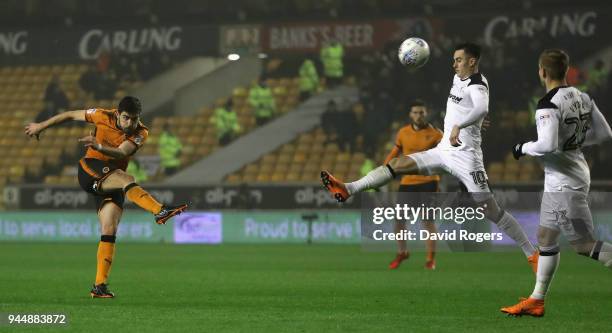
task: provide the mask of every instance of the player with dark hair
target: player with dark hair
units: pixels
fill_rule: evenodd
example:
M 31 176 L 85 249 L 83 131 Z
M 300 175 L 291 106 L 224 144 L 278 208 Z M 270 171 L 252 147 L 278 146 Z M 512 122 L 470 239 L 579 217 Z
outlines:
M 517 305 L 501 308 L 502 312 L 512 315 L 529 315 L 539 317 L 544 316 L 544 300 L 560 260 L 559 237 L 562 232 L 574 250 L 579 254 L 597 260 L 607 267 L 612 269 L 612 243 L 595 240 L 593 221 L 587 200 L 590 186 L 590 174 L 589 167 L 580 147 L 597 144 L 612 139 L 612 130 L 595 103 L 588 95 L 567 84 L 566 74 L 569 66 L 569 57 L 566 52 L 556 49 L 544 50 L 539 59 L 539 77 L 547 92 L 538 102 L 535 118 L 537 126 L 537 140 L 517 144 L 511 149 L 516 160 L 525 155 L 535 156 L 542 162 L 545 171 L 544 192 L 542 198 L 540 213 L 540 226 L 537 234 L 540 253 L 535 286 L 530 297 L 522 299 Z
M 479 71 L 480 47 L 469 42 L 456 46 L 453 56 L 453 67 L 455 74 L 447 102 L 443 138 L 437 146 L 428 150 L 394 158 L 387 163 L 373 170 L 357 181 L 345 183 L 335 178 L 327 171 L 321 171 L 321 179 L 324 185 L 338 201 L 343 202 L 352 195 L 371 188 L 377 188 L 389 182 L 399 175 L 428 175 L 446 172 L 456 177 L 470 192 L 474 201 L 482 205 L 485 211 L 485 217 L 516 242 L 527 258 L 532 268 L 536 269 L 538 253 L 515 218 L 498 205 L 490 190 L 484 166 L 481 146 L 481 126 L 488 112 L 489 88 L 487 80 Z
M 427 150 L 437 146 L 443 135 L 441 131 L 430 124 L 427 119 L 428 113 L 428 109 L 425 103 L 420 100 L 415 100 L 410 106 L 409 118 L 411 122 L 399 130 L 397 134 L 394 147 L 385 159 L 384 164 L 388 163 L 394 158 L 400 155 L 404 156 L 410 154 Z M 439 175 L 404 175 L 401 179 L 401 183 L 398 191 L 410 193 L 429 192 L 439 192 Z M 409 258 L 410 255 L 405 240 L 397 240 L 398 247 L 398 251 L 395 258 L 389 265 L 390 270 L 398 268 L 403 261 Z M 426 240 L 427 255 L 425 269 L 435 270 L 435 240 Z M 430 232 L 437 233 L 434 221 L 421 221 L 423 227 Z M 406 226 L 403 222 L 395 221 L 395 232 L 399 232 Z
M 98 248 L 97 259 L 97 270 L 95 283 L 90 293 L 93 298 L 111 298 L 115 295 L 108 290 L 107 282 L 114 254 L 116 234 L 123 210 L 124 197 L 126 197 L 140 207 L 154 214 L 156 223 L 163 224 L 172 217 L 184 211 L 188 205 L 168 206 L 163 205 L 135 182 L 134 177 L 125 172 L 131 156 L 145 143 L 149 130 L 140 122 L 141 104 L 136 97 L 126 96 L 120 102 L 117 109 L 112 110 L 96 109 L 70 111 L 62 113 L 40 123 L 30 123 L 25 128 L 26 135 L 37 138 L 46 129 L 68 121 L 83 121 L 95 124 L 95 132 L 79 140 L 87 149 L 86 155 L 79 161 L 78 178 L 81 187 L 95 198 L 101 230 L 101 237 Z

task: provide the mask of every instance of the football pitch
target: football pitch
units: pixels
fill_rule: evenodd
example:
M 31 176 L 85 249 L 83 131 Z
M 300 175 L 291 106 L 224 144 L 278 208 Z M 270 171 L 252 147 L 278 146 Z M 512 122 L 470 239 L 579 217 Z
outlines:
M 386 268 L 394 253 L 364 252 L 358 246 L 338 245 L 238 245 L 205 246 L 152 244 L 118 244 L 110 280 L 110 288 L 118 296 L 114 299 L 90 299 L 89 292 L 95 273 L 96 244 L 4 243 L 0 245 L 0 313 L 67 313 L 69 326 L 52 329 L 58 331 L 97 332 L 156 331 L 207 332 L 325 332 L 336 331 L 361 332 L 520 331 L 554 332 L 577 331 L 609 331 L 612 320 L 612 272 L 595 262 L 566 251 L 561 255 L 561 263 L 547 300 L 546 316 L 542 318 L 511 318 L 499 312 L 500 306 L 515 304 L 519 296 L 529 296 L 535 279 L 521 253 L 439 253 L 437 271 L 424 271 L 424 253 L 416 253 L 395 272 Z M 50 327 L 22 327 L 19 331 L 48 331 Z

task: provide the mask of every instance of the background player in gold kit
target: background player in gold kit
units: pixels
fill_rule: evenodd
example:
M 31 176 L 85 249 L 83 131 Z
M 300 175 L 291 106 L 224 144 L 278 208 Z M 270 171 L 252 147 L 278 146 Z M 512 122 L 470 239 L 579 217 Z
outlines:
M 417 100 L 411 104 L 409 115 L 411 122 L 399 130 L 396 137 L 395 145 L 386 158 L 384 164 L 387 164 L 392 159 L 400 155 L 406 155 L 427 150 L 437 146 L 443 135 L 441 131 L 429 123 L 427 119 L 428 113 L 428 109 L 423 101 Z M 439 192 L 439 175 L 403 175 L 398 192 Z M 398 246 L 398 251 L 394 260 L 390 263 L 389 268 L 394 269 L 398 268 L 402 261 L 409 258 L 409 254 L 405 240 L 397 240 Z M 427 254 L 425 268 L 431 270 L 435 269 L 435 240 L 426 240 Z M 430 232 L 436 232 L 436 228 L 433 221 L 422 221 L 423 227 Z M 399 232 L 405 227 L 404 223 L 396 221 L 395 226 L 395 232 Z

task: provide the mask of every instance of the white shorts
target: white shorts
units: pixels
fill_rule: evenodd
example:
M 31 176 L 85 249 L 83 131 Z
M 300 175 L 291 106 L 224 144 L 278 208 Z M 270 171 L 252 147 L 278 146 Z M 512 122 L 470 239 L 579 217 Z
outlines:
M 561 191 L 543 193 L 540 214 L 540 226 L 559 231 L 563 233 L 568 241 L 575 241 L 583 238 L 590 239 L 594 239 L 593 228 L 593 219 L 587 202 L 588 190 L 575 190 L 567 188 L 562 188 Z
M 407 155 L 416 162 L 420 173 L 425 175 L 438 174 L 445 172 L 454 176 L 466 186 L 468 192 L 475 193 L 481 192 L 490 193 L 488 182 L 488 178 L 484 167 L 482 153 L 474 151 L 452 150 L 444 150 L 437 147 L 425 151 Z

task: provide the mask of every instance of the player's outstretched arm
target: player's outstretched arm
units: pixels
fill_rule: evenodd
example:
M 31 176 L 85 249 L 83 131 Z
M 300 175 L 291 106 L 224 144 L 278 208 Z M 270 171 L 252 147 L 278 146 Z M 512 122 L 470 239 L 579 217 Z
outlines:
M 42 122 L 38 123 L 32 123 L 28 124 L 25 128 L 25 134 L 31 137 L 35 136 L 37 137 L 46 129 L 68 121 L 76 120 L 77 121 L 86 121 L 85 116 L 86 110 L 76 110 L 74 111 L 68 111 L 54 116 Z
M 385 165 L 389 163 L 392 159 L 398 156 L 400 152 L 400 148 L 398 146 L 394 146 L 392 150 L 390 152 L 385 159 L 383 164 Z
M 123 159 L 132 155 L 137 151 L 138 147 L 131 141 L 127 140 L 120 144 L 119 147 L 115 147 L 107 146 L 97 142 L 96 138 L 90 132 L 90 135 L 82 138 L 77 141 L 83 143 L 86 148 L 91 148 L 104 154 L 105 155 L 118 159 Z
M 516 160 L 517 159 L 524 155 L 539 156 L 555 151 L 558 147 L 558 130 L 559 122 L 555 109 L 540 109 L 536 111 L 536 120 L 538 139 L 535 141 L 517 144 L 513 148 L 513 154 Z

